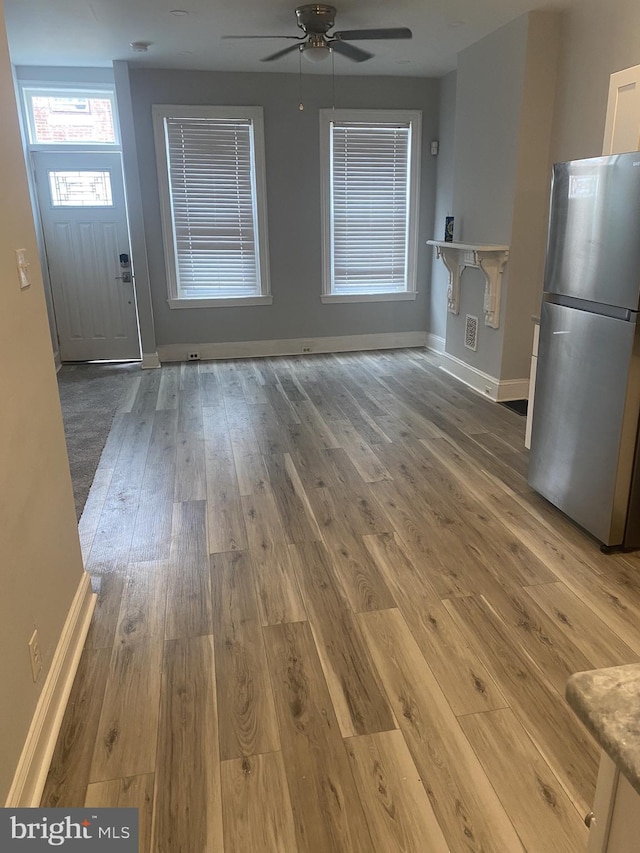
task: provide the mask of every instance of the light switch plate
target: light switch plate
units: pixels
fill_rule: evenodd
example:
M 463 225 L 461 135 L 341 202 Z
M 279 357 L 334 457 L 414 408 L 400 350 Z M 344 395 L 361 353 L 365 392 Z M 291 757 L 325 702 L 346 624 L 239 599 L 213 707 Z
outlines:
M 30 265 L 27 259 L 27 253 L 26 249 L 18 249 L 15 251 L 19 280 L 21 289 L 29 288 L 31 283 L 29 279 L 28 270 Z

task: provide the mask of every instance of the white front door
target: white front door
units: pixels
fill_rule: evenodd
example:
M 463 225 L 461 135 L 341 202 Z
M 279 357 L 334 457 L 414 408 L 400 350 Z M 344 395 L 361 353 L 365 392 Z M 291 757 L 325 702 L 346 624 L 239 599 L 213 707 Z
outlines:
M 640 149 L 640 65 L 610 75 L 610 82 L 603 147 L 603 154 L 616 154 Z
M 62 361 L 140 359 L 138 326 L 131 266 L 121 161 L 119 153 L 37 153 L 33 155 L 39 205 Z

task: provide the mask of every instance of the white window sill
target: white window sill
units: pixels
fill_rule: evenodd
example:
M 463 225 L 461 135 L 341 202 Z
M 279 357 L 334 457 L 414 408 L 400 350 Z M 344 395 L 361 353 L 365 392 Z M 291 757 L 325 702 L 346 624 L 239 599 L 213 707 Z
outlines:
M 73 141 L 58 141 L 50 143 L 37 142 L 29 143 L 29 149 L 33 151 L 44 151 L 48 153 L 52 153 L 63 152 L 68 154 L 71 149 L 79 150 L 83 148 L 90 149 L 92 153 L 100 153 L 105 152 L 112 153 L 121 151 L 121 145 L 120 141 L 115 141 L 111 143 L 80 141 L 79 142 Z
M 416 291 L 410 292 L 399 292 L 371 294 L 323 294 L 321 297 L 321 303 L 374 302 L 399 301 L 404 301 L 415 300 L 417 295 Z
M 209 298 L 169 298 L 168 302 L 170 309 L 199 308 L 211 308 L 235 306 L 271 305 L 274 298 L 270 295 L 263 295 L 261 296 L 239 297 Z

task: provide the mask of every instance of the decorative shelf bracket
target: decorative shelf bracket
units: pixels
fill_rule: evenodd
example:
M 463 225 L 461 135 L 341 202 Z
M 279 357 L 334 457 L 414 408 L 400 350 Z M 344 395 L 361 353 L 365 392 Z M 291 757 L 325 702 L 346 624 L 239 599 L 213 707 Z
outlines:
M 427 244 L 436 247 L 437 257 L 442 259 L 449 273 L 449 279 L 447 299 L 449 312 L 459 314 L 460 290 L 460 280 L 465 267 L 482 269 L 485 279 L 484 312 L 486 325 L 495 328 L 499 328 L 500 318 L 502 279 L 503 271 L 509 256 L 509 247 L 504 245 L 474 244 L 428 240 Z

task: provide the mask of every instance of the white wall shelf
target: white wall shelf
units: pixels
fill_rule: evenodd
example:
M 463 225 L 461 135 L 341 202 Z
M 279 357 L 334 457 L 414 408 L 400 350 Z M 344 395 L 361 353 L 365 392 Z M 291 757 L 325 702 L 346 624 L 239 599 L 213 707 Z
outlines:
M 486 281 L 484 301 L 485 324 L 493 328 L 499 328 L 502 281 L 502 276 L 509 254 L 509 246 L 488 244 L 474 244 L 429 240 L 427 244 L 435 247 L 438 257 L 442 259 L 449 273 L 448 296 L 448 312 L 455 314 L 459 314 L 460 290 L 460 280 L 465 267 L 481 268 Z

